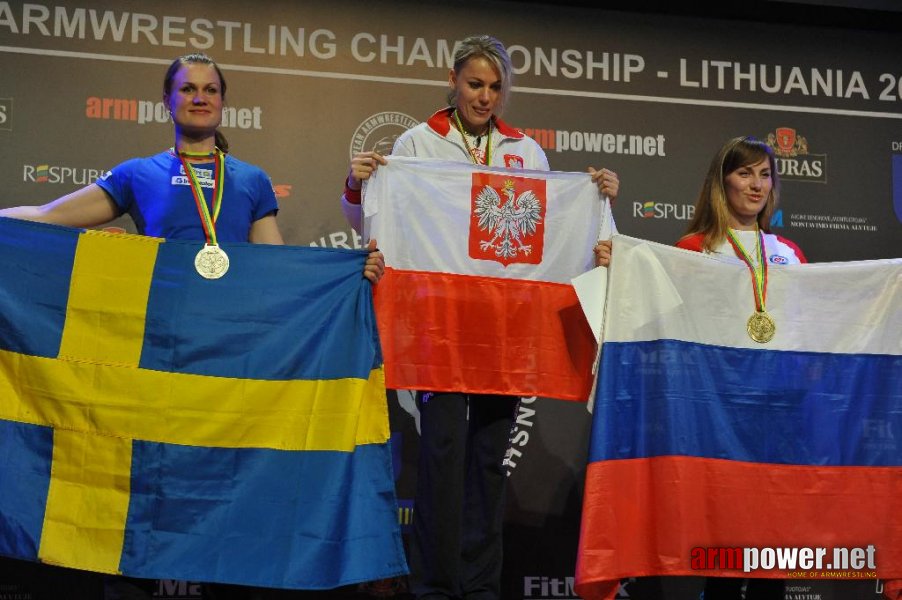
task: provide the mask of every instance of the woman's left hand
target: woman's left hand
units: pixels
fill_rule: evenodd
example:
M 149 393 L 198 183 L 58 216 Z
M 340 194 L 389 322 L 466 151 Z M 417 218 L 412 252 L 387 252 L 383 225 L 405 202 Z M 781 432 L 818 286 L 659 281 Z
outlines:
M 592 177 L 592 181 L 596 183 L 601 194 L 606 196 L 613 202 L 617 197 L 619 190 L 619 179 L 616 173 L 610 170 L 604 168 L 597 170 L 590 166 L 588 170 Z
M 385 266 L 384 261 L 384 255 L 377 248 L 377 243 L 375 239 L 371 239 L 367 247 L 369 254 L 366 261 L 363 273 L 364 277 L 374 284 L 380 280 L 384 273 Z

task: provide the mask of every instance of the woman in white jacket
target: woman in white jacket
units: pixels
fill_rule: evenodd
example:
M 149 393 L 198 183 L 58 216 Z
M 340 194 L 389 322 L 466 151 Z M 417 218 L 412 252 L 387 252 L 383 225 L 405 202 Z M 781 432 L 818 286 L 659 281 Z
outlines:
M 420 412 L 421 437 L 410 562 L 412 586 L 417 598 L 495 599 L 500 597 L 503 510 L 506 475 L 503 465 L 518 401 L 516 397 L 444 392 L 419 392 L 416 399 Z M 487 35 L 468 37 L 458 44 L 449 78 L 449 104 L 398 138 L 391 153 L 396 156 L 425 157 L 518 169 L 549 170 L 548 160 L 537 142 L 498 118 L 510 94 L 512 70 L 509 55 L 501 42 Z M 350 224 L 360 231 L 361 212 L 360 201 L 362 183 L 386 160 L 379 153 L 371 151 L 358 153 L 352 160 L 341 204 Z M 619 185 L 616 174 L 606 169 L 589 169 L 601 192 L 611 198 L 616 197 Z M 599 245 L 595 255 L 605 254 L 609 246 Z

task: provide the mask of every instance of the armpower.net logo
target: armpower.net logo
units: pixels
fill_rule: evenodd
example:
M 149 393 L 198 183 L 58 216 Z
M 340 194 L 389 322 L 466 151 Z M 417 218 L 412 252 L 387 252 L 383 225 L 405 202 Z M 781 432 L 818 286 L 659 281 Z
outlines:
M 876 549 L 872 544 L 864 548 L 858 547 L 849 548 L 837 547 L 830 549 L 822 547 L 694 547 L 690 553 L 690 567 L 694 570 L 740 570 L 746 573 L 775 570 L 786 571 L 788 577 L 811 579 L 823 578 L 840 579 L 876 579 Z

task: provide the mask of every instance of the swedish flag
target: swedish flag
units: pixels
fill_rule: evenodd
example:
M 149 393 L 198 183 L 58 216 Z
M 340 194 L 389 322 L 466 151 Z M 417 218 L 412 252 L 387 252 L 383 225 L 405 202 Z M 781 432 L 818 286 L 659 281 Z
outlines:
M 193 269 L 198 243 L 73 229 L 0 218 L 0 554 L 81 569 L 143 577 L 213 581 L 303 589 L 322 589 L 406 573 L 394 495 L 383 371 L 369 284 L 362 276 L 364 252 L 243 244 L 227 245 L 232 268 L 222 280 L 204 280 Z

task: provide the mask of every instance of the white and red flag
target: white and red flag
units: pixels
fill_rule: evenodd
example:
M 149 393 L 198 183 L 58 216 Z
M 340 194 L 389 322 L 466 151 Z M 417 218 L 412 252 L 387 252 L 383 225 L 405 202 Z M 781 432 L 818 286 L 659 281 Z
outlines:
M 593 267 L 593 247 L 598 239 L 607 239 L 615 230 L 609 203 L 602 197 L 588 174 L 506 169 L 421 158 L 390 157 L 367 184 L 363 206 L 365 237 L 376 238 L 386 258 L 386 274 L 376 289 L 376 306 L 388 388 L 551 397 L 572 400 L 586 400 L 590 392 L 595 342 L 569 280 Z

